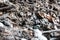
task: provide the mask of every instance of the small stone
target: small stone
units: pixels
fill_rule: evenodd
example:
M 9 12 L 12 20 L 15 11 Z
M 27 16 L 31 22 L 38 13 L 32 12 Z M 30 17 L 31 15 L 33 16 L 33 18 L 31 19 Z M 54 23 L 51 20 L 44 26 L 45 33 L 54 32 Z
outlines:
M 9 0 L 0 0 L 0 3 L 4 3 L 5 2 Z
M 4 13 L 0 12 L 0 16 L 4 15 L 2 14 Z
M 0 23 L 0 27 L 4 27 L 3 23 Z

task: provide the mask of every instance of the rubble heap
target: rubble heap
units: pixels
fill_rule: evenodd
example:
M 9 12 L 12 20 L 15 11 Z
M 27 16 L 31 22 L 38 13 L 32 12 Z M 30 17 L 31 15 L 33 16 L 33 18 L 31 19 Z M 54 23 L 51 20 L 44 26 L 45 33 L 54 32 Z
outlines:
M 59 40 L 60 38 L 60 0 L 0 0 L 0 40 Z

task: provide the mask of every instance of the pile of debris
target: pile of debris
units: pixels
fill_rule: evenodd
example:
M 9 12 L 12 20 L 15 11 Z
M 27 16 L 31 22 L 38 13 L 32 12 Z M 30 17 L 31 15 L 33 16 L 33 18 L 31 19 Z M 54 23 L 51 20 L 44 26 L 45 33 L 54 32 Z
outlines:
M 0 40 L 60 40 L 60 0 L 0 0 Z

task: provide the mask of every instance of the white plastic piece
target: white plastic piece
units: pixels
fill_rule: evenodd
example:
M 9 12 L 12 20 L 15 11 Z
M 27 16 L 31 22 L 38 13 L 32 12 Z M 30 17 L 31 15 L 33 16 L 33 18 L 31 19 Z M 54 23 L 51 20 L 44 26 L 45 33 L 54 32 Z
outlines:
M 20 39 L 23 40 L 27 40 L 24 38 Z
M 37 36 L 39 40 L 47 40 L 47 38 L 41 34 L 43 33 L 38 29 L 34 29 L 34 35 L 36 38 Z

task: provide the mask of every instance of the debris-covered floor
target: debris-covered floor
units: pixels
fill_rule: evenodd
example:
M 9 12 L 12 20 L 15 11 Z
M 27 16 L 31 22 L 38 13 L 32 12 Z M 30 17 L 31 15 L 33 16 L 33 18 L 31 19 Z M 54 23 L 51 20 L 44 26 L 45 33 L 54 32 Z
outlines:
M 0 0 L 0 40 L 60 40 L 60 0 Z

